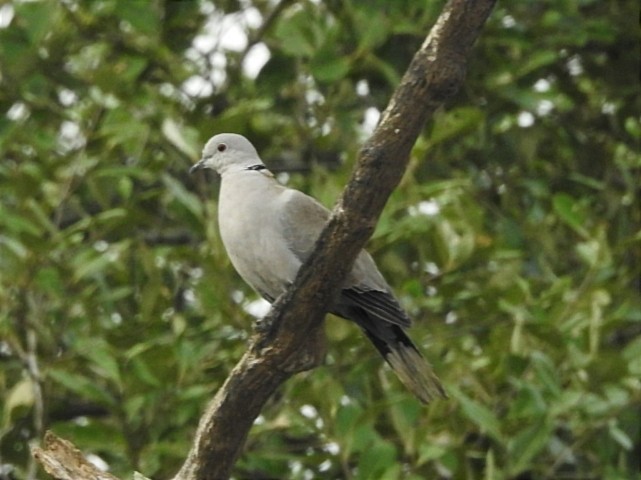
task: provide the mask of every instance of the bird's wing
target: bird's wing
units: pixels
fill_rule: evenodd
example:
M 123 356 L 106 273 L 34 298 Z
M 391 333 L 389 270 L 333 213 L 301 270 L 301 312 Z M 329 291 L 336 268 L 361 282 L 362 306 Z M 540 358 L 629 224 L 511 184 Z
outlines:
M 285 194 L 284 202 L 279 217 L 281 224 L 283 235 L 290 249 L 303 263 L 311 253 L 318 238 L 330 215 L 329 210 L 310 196 L 296 190 L 288 189 Z
M 350 318 L 354 315 L 350 314 L 354 307 L 358 307 L 367 312 L 368 316 L 385 322 L 403 327 L 411 327 L 411 320 L 402 308 L 394 296 L 390 293 L 386 291 L 374 290 L 368 290 L 357 287 L 350 287 L 342 290 L 339 302 L 336 308 L 336 313 L 342 316 Z
M 392 294 L 391 290 L 378 270 L 374 261 L 366 251 L 362 250 L 359 254 L 350 273 L 345 281 L 338 304 L 334 310 L 337 314 L 351 319 L 350 308 L 358 307 L 368 312 L 371 316 L 390 323 L 409 328 L 411 321 Z M 312 252 L 314 245 L 329 217 L 329 210 L 311 197 L 295 190 L 289 190 L 281 212 L 280 219 L 284 237 L 291 251 L 300 259 L 302 264 Z

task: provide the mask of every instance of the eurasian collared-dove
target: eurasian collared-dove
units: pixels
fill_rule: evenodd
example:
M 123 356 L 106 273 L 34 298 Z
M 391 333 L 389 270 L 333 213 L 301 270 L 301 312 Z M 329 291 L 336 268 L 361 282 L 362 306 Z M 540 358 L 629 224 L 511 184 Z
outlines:
M 214 136 L 206 144 L 200 161 L 191 168 L 190 172 L 207 168 L 217 171 L 222 178 L 218 206 L 218 220 L 222 240 L 232 263 L 242 278 L 269 302 L 273 302 L 294 280 L 299 268 L 312 251 L 315 243 L 329 217 L 329 211 L 314 199 L 298 191 L 279 184 L 261 160 L 252 144 L 241 135 L 225 133 Z M 359 325 L 402 382 L 425 404 L 437 396 L 445 396 L 443 388 L 431 367 L 403 330 L 412 323 L 402 309 L 369 254 L 363 250 L 358 256 L 350 273 L 344 283 L 339 299 L 330 311 Z

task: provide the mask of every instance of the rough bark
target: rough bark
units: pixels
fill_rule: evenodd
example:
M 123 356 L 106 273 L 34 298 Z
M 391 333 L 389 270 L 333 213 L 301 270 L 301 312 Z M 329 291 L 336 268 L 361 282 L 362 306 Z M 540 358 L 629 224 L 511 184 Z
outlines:
M 87 460 L 81 451 L 79 450 L 68 441 L 56 436 L 51 432 L 46 432 L 42 447 L 36 447 L 32 448 L 32 454 L 35 458 L 51 476 L 59 480 L 119 480 L 115 476 L 101 471 Z
M 325 349 L 321 325 L 325 314 L 358 253 L 372 233 L 387 199 L 399 182 L 407 165 L 410 151 L 426 121 L 463 84 L 467 56 L 493 7 L 495 0 L 450 0 L 412 61 L 382 116 L 380 124 L 360 152 L 358 164 L 311 256 L 301 269 L 292 287 L 276 301 L 254 336 L 249 348 L 210 403 L 200 421 L 193 445 L 184 464 L 173 480 L 207 480 L 228 478 L 252 425 L 265 403 L 276 389 L 295 373 L 316 367 L 323 360 Z M 79 473 L 73 477 L 79 480 L 99 477 L 83 476 Z M 37 458 L 42 460 L 44 452 L 39 450 Z M 49 470 L 57 478 L 72 478 L 57 475 Z

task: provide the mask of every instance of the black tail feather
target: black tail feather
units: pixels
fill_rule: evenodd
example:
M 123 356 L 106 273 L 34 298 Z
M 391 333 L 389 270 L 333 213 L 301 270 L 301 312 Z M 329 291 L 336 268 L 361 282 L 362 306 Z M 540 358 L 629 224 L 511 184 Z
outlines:
M 446 394 L 440 381 L 429 363 L 422 355 L 405 332 L 403 327 L 398 324 L 406 322 L 402 321 L 391 322 L 381 319 L 377 311 L 372 313 L 365 309 L 360 305 L 342 303 L 334 312 L 344 318 L 350 319 L 360 326 L 372 343 L 392 369 L 403 384 L 419 399 L 426 404 L 436 398 L 445 398 Z
M 372 329 L 360 324 L 369 339 L 390 366 L 400 380 L 418 399 L 427 404 L 436 398 L 445 398 L 446 394 L 442 385 L 429 363 L 422 355 L 401 327 L 389 324 Z M 384 335 L 380 335 L 382 328 L 386 331 Z

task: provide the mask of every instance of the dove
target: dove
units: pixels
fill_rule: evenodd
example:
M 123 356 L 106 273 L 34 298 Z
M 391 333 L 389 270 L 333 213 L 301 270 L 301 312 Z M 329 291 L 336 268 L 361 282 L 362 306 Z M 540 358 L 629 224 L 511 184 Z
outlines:
M 190 173 L 203 169 L 215 170 L 221 178 L 218 206 L 218 221 L 221 238 L 232 264 L 242 279 L 271 304 L 292 284 L 301 266 L 312 252 L 316 242 L 330 215 L 329 210 L 313 198 L 299 191 L 280 184 L 262 161 L 252 143 L 240 134 L 223 133 L 214 136 L 206 143 L 200 160 L 190 168 Z M 405 332 L 411 325 L 411 320 L 402 308 L 371 257 L 365 250 L 361 250 L 341 287 L 340 294 L 329 311 L 333 314 L 356 323 L 402 382 L 420 401 L 426 404 L 438 397 L 446 397 L 445 391 L 431 366 Z

